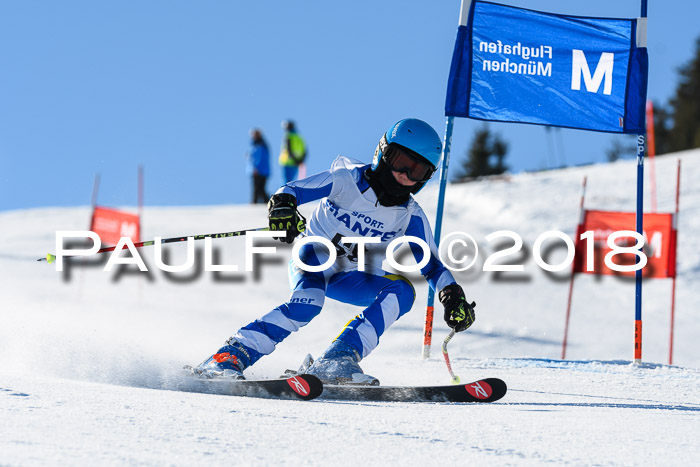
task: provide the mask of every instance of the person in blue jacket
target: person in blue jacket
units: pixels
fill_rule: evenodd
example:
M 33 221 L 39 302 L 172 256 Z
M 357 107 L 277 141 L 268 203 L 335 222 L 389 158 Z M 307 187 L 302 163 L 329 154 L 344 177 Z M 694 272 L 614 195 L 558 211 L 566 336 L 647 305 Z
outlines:
M 381 138 L 370 165 L 339 156 L 328 170 L 304 179 L 285 184 L 273 195 L 268 204 L 269 228 L 285 234 L 279 240 L 291 244 L 298 235 L 319 236 L 329 240 L 335 246 L 337 257 L 330 267 L 320 272 L 310 272 L 299 268 L 291 261 L 289 270 L 292 293 L 288 300 L 253 322 L 239 329 L 224 345 L 195 369 L 195 373 L 207 377 L 243 378 L 243 371 L 264 356 L 274 351 L 277 345 L 320 313 L 326 298 L 364 307 L 363 311 L 347 324 L 323 354 L 302 371 L 316 375 L 326 384 L 378 384 L 378 380 L 362 371 L 358 363 L 376 348 L 382 335 L 398 319 L 410 310 L 415 300 L 415 289 L 406 277 L 384 271 L 382 267 L 386 247 L 393 239 L 404 236 L 419 237 L 430 247 L 430 258 L 420 271 L 443 304 L 445 322 L 458 333 L 466 329 L 475 321 L 474 302 L 468 303 L 462 289 L 439 259 L 431 228 L 422 209 L 413 197 L 433 175 L 440 161 L 442 146 L 440 138 L 430 125 L 418 119 L 404 119 L 392 126 Z M 329 257 L 328 248 L 316 242 L 308 242 L 299 248 L 299 259 L 307 266 L 322 266 Z M 342 237 L 371 237 L 379 243 L 365 243 L 364 262 L 360 268 L 357 245 L 340 242 Z M 308 224 L 297 209 L 298 205 L 320 200 Z M 409 243 L 418 264 L 423 258 L 423 250 L 419 245 Z
M 270 173 L 269 149 L 260 129 L 255 128 L 250 131 L 251 141 L 251 145 L 247 157 L 247 173 L 252 176 L 252 203 L 266 203 L 268 199 L 266 188 L 266 183 Z

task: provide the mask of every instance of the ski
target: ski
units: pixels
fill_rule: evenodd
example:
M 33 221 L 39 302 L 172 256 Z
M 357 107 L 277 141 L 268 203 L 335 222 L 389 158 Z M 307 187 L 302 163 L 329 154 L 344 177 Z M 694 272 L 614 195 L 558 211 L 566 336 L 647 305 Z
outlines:
M 195 392 L 211 394 L 288 400 L 299 399 L 308 401 L 316 398 L 321 395 L 324 386 L 318 378 L 312 375 L 302 374 L 280 379 L 242 380 L 234 380 L 227 378 L 204 378 L 193 375 L 179 390 L 190 392 Z
M 326 400 L 369 401 L 416 402 L 444 402 L 483 403 L 494 402 L 504 397 L 507 391 L 506 383 L 499 378 L 488 378 L 465 384 L 442 386 L 365 386 L 339 385 L 324 385 L 321 399 Z

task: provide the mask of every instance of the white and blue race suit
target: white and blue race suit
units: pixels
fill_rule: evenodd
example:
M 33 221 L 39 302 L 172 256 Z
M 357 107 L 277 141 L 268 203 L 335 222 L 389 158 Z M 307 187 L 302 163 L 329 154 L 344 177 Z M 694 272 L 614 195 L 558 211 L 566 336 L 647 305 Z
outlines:
M 346 303 L 367 307 L 347 324 L 337 339 L 349 344 L 364 358 L 377 346 L 380 337 L 396 320 L 410 310 L 415 299 L 415 292 L 411 283 L 405 277 L 383 271 L 381 267 L 386 247 L 393 239 L 403 236 L 415 236 L 425 241 L 431 249 L 431 259 L 420 271 L 436 292 L 456 281 L 438 258 L 437 249 L 429 224 L 423 210 L 412 197 L 403 205 L 387 207 L 381 206 L 363 174 L 371 166 L 339 156 L 328 170 L 304 179 L 288 183 L 277 191 L 295 195 L 298 205 L 321 199 L 308 223 L 305 235 L 325 237 L 335 244 L 338 256 L 333 265 L 323 272 L 308 272 L 300 269 L 290 260 L 289 271 L 291 294 L 288 300 L 259 319 L 240 329 L 233 337 L 248 351 L 246 367 L 273 351 L 278 343 L 319 314 L 327 297 Z M 299 257 L 304 264 L 314 266 L 324 264 L 329 257 L 328 248 L 318 243 L 307 243 L 300 248 Z M 340 237 L 380 237 L 380 243 L 365 245 L 365 271 L 359 271 L 354 245 L 341 244 Z M 423 259 L 423 250 L 418 244 L 410 243 L 416 262 Z

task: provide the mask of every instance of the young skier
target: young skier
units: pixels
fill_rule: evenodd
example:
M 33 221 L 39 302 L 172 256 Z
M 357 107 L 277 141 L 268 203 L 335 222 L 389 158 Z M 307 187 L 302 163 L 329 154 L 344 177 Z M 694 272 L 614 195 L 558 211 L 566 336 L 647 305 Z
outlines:
M 459 333 L 475 322 L 474 303 L 467 303 L 462 289 L 438 258 L 437 250 L 429 224 L 423 211 L 411 195 L 417 193 L 435 172 L 441 156 L 441 139 L 430 125 L 418 119 L 404 119 L 392 126 L 382 137 L 376 149 L 372 164 L 363 164 L 339 155 L 329 170 L 282 186 L 268 202 L 270 230 L 287 231 L 280 241 L 291 243 L 300 234 L 324 237 L 335 245 L 338 259 L 323 272 L 307 272 L 290 263 L 290 281 L 292 293 L 288 301 L 241 329 L 210 357 L 195 369 L 197 375 L 243 379 L 243 370 L 274 350 L 277 344 L 319 314 L 326 298 L 366 307 L 363 312 L 350 321 L 326 351 L 304 371 L 314 375 L 327 384 L 378 384 L 378 379 L 364 374 L 358 363 L 378 345 L 379 338 L 395 321 L 411 309 L 416 296 L 413 287 L 406 277 L 381 270 L 386 246 L 396 237 L 416 236 L 430 245 L 431 258 L 421 271 L 443 304 L 445 322 Z M 323 265 L 330 256 L 327 248 L 317 243 L 306 243 L 299 250 L 299 259 L 308 266 Z M 364 271 L 358 270 L 357 246 L 341 243 L 341 237 L 379 237 L 380 243 L 365 244 L 366 262 Z M 307 226 L 305 218 L 296 210 L 299 205 L 321 199 Z M 411 248 L 418 263 L 423 257 L 423 249 L 411 242 Z

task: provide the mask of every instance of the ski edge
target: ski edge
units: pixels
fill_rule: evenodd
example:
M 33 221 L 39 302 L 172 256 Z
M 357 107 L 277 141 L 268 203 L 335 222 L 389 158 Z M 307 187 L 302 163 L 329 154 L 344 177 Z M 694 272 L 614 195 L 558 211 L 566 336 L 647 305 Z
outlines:
M 446 402 L 469 403 L 488 403 L 497 401 L 503 398 L 507 392 L 507 385 L 503 380 L 496 378 L 485 378 L 464 384 L 444 386 L 361 386 L 339 385 L 324 385 L 324 391 L 319 400 L 375 401 L 394 402 Z

